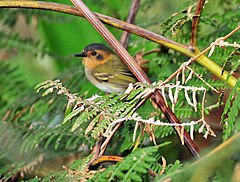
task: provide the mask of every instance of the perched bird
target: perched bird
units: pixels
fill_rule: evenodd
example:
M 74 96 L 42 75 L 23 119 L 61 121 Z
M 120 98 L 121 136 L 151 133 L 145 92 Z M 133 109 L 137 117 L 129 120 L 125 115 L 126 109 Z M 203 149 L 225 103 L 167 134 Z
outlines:
M 129 69 L 122 61 L 111 49 L 104 45 L 99 43 L 94 43 L 85 47 L 81 53 L 73 56 L 78 57 L 83 57 L 82 61 L 85 68 L 85 74 L 88 80 L 93 83 L 96 87 L 105 92 L 110 93 L 114 92 L 123 93 L 126 89 L 128 87 L 129 83 L 134 83 L 138 81 Z

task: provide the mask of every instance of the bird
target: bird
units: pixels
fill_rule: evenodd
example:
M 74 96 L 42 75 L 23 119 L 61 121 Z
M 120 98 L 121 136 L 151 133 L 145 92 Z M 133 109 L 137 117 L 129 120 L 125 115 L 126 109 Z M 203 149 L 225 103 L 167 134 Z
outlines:
M 85 74 L 88 80 L 99 89 L 107 93 L 112 93 L 114 92 L 119 93 L 123 93 L 128 87 L 130 83 L 136 83 L 137 79 L 122 60 L 118 56 L 115 52 L 108 47 L 103 44 L 99 43 L 92 43 L 84 48 L 82 52 L 73 56 L 78 57 L 82 57 L 82 62 L 85 68 Z

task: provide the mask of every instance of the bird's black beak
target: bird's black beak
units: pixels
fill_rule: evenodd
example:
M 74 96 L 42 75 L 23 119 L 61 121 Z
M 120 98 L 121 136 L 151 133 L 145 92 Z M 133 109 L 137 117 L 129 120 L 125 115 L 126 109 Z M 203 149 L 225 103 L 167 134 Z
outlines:
M 75 57 L 87 57 L 87 54 L 84 52 L 81 53 L 73 55 Z

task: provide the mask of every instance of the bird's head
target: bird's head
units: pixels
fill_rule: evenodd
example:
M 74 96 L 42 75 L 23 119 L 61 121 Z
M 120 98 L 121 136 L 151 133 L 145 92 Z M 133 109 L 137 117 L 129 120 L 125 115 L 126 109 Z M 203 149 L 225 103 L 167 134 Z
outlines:
M 106 61 L 108 61 L 111 56 L 115 56 L 115 54 L 111 49 L 104 45 L 99 43 L 94 43 L 85 47 L 81 53 L 73 55 L 76 57 L 83 57 L 82 61 L 83 61 L 84 66 L 89 69 L 92 69 L 98 66 L 106 63 Z

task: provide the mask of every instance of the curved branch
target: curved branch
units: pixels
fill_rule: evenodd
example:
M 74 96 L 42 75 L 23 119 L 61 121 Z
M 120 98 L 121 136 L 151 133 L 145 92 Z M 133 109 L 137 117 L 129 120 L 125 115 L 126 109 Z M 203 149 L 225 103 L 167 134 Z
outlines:
M 127 23 L 130 23 L 134 24 L 134 23 L 138 9 L 139 9 L 140 1 L 141 0 L 132 0 L 132 2 L 128 16 L 126 20 Z M 130 36 L 130 34 L 131 33 L 124 31 L 121 37 L 120 41 L 124 48 L 127 48 L 128 41 Z
M 117 156 L 101 156 L 99 157 L 90 163 L 89 162 L 89 166 L 94 166 L 100 163 L 105 162 L 119 162 L 123 161 L 123 157 Z
M 164 81 L 165 83 L 170 81 L 172 78 L 176 77 L 176 75 L 182 71 L 184 67 L 192 63 L 192 62 L 197 60 L 198 59 L 200 60 L 198 61 L 200 64 L 204 64 L 204 60 L 205 61 L 207 62 L 208 58 L 204 54 L 211 50 L 212 47 L 215 46 L 213 43 L 211 45 L 202 51 L 197 50 L 198 54 L 190 59 L 184 66 L 182 66 L 177 70 L 169 77 Z M 235 33 L 236 32 L 240 30 L 240 24 L 239 26 L 223 37 L 220 38 L 215 41 L 215 42 L 221 40 L 225 40 Z M 218 69 L 216 69 L 218 66 L 216 63 L 215 68 L 213 68 L 213 72 L 214 71 L 217 73 L 212 72 L 216 75 L 219 74 L 218 71 Z M 235 84 L 234 81 L 238 81 L 233 79 L 229 81 L 232 83 L 230 84 Z M 201 58 L 201 59 L 198 58 L 202 57 Z
M 162 45 L 179 52 L 189 57 L 193 57 L 197 56 L 200 52 L 199 51 L 193 52 L 188 47 L 184 45 L 171 40 L 135 25 L 127 23 L 123 21 L 104 15 L 97 13 L 94 14 L 103 22 L 111 26 L 124 30 L 142 37 Z M 83 15 L 74 7 L 66 5 L 55 3 L 39 1 L 22 1 L 0 1 L 0 7 L 5 8 L 24 8 L 39 9 L 55 11 L 74 15 L 83 17 Z M 221 76 L 222 68 L 214 62 L 205 56 L 201 56 L 196 61 L 218 77 L 219 78 L 225 81 L 228 77 L 227 83 L 233 88 L 236 83 L 237 79 L 235 77 L 231 76 L 228 78 L 229 73 L 225 71 Z
M 182 53 L 183 53 L 187 51 L 188 56 L 192 55 L 192 51 L 187 49 L 189 48 L 188 47 L 184 45 L 171 40 L 152 32 L 134 25 L 99 13 L 94 13 L 102 22 L 109 25 L 114 27 L 137 35 L 150 40 L 154 42 L 158 43 Z M 57 3 L 38 1 L 25 1 L 17 0 L 15 1 L 0 1 L 0 7 L 15 8 L 23 8 L 38 9 L 55 11 L 82 17 L 84 17 L 82 13 L 76 8 L 72 6 Z
M 192 29 L 191 36 L 190 45 L 195 49 L 197 49 L 197 35 L 199 22 L 200 18 L 205 2 L 205 0 L 199 0 L 197 5 L 196 10 L 193 17 L 192 25 Z

